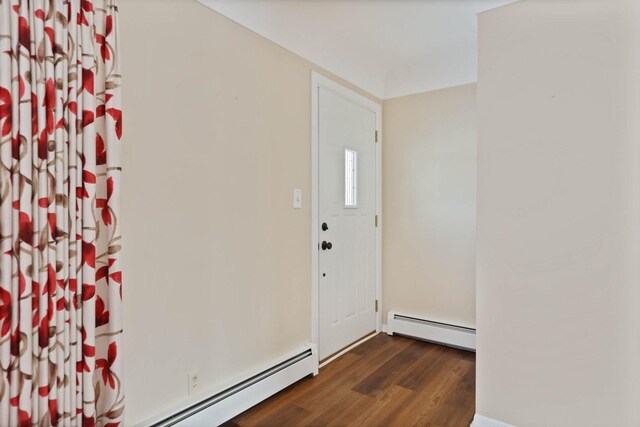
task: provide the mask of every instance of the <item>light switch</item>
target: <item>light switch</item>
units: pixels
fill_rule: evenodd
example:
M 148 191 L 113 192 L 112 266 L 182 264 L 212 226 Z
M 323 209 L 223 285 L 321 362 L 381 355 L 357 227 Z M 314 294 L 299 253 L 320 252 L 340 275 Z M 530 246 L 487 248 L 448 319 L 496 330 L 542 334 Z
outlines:
M 302 206 L 302 193 L 301 189 L 294 189 L 293 192 L 293 208 L 296 209 L 300 209 Z

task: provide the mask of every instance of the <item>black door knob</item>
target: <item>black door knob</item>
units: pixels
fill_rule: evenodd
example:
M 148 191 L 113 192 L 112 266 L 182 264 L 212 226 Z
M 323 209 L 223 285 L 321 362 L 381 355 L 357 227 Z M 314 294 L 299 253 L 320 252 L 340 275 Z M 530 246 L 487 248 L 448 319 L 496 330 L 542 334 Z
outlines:
M 328 230 L 328 226 L 326 222 L 323 222 L 321 227 L 323 231 L 327 231 Z
M 323 241 L 321 245 L 322 250 L 330 250 L 332 247 L 332 243 L 330 242 Z

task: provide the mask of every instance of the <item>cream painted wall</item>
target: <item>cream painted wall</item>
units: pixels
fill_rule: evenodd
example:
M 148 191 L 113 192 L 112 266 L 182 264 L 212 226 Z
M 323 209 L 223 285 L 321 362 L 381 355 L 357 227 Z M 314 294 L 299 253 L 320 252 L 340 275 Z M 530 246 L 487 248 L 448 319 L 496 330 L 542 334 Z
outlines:
M 385 321 L 389 310 L 422 316 L 428 319 L 475 328 L 475 233 L 476 199 L 476 84 L 461 86 L 393 99 L 384 101 L 383 186 L 383 314 Z
M 193 1 L 159 0 L 121 0 L 120 7 L 122 66 L 124 75 L 125 145 L 124 156 L 123 223 L 126 240 L 125 349 L 127 388 L 127 425 L 132 425 L 187 401 L 188 371 L 200 370 L 200 389 L 214 388 L 310 341 L 310 305 L 310 71 L 315 66 Z M 292 210 L 292 189 L 303 189 L 303 210 Z
M 479 111 L 477 257 L 477 413 L 519 426 L 640 426 L 638 385 L 640 305 L 638 294 L 639 275 L 640 127 L 640 68 L 638 64 L 640 15 L 636 1 L 546 1 L 526 0 L 479 15 Z

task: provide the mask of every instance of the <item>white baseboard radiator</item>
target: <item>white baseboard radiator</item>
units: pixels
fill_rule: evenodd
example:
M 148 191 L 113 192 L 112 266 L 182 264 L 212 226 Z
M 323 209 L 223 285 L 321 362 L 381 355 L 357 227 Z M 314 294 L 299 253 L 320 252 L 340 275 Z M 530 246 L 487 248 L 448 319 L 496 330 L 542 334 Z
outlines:
M 387 326 L 387 333 L 390 335 L 397 334 L 417 338 L 423 340 L 458 348 L 474 351 L 476 350 L 476 329 L 432 321 L 414 316 L 404 315 L 391 311 L 388 313 Z
M 154 427 L 166 427 L 170 426 L 187 427 L 216 426 L 222 424 L 278 392 L 298 381 L 310 375 L 318 375 L 318 365 L 317 350 L 313 344 L 296 354 L 288 355 L 282 360 L 267 368 L 214 394 L 188 406 L 151 424 Z
M 482 416 L 478 414 L 475 414 L 474 418 L 470 427 L 516 427 L 514 426 L 497 420 Z

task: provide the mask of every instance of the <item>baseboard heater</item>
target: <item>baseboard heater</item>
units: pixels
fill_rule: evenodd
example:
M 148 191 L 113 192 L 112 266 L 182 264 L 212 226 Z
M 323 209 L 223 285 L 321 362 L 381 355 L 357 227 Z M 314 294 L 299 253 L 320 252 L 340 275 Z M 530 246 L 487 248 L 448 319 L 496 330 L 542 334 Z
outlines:
M 476 350 L 476 329 L 439 322 L 429 320 L 414 316 L 404 315 L 391 311 L 388 313 L 387 328 L 387 333 L 390 335 L 399 334 L 449 346 L 474 351 Z
M 301 379 L 318 373 L 318 361 L 315 346 L 311 345 L 298 353 L 294 354 L 255 374 L 223 390 L 201 400 L 152 424 L 153 427 L 164 427 L 173 426 L 186 427 L 215 426 L 220 425 Z

